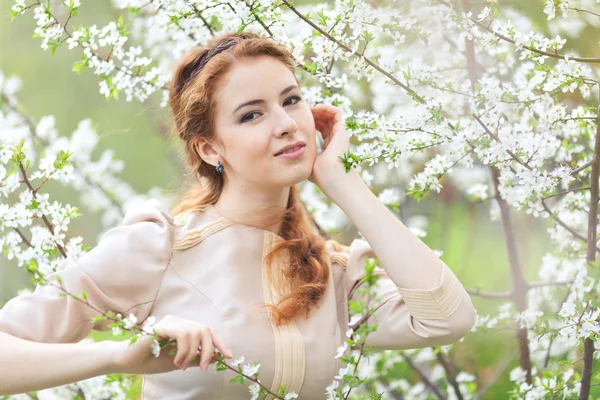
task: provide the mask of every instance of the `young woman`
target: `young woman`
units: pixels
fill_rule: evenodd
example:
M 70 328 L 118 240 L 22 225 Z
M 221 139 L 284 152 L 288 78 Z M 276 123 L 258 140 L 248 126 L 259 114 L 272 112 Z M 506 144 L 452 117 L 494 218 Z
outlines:
M 149 339 L 130 348 L 116 343 L 74 344 L 87 336 L 92 329 L 106 329 L 106 323 L 91 323 L 97 311 L 68 297 L 60 297 L 52 286 L 38 287 L 34 293 L 10 300 L 0 312 L 0 339 L 0 357 L 22 357 L 16 368 L 0 361 L 0 376 L 15 378 L 1 381 L 0 393 L 30 390 L 111 372 L 143 373 L 143 399 L 246 399 L 248 388 L 229 382 L 234 372 L 205 369 L 216 348 L 227 356 L 245 356 L 245 363 L 260 362 L 260 381 L 276 393 L 281 385 L 305 399 L 321 399 L 341 366 L 336 355 L 349 326 L 348 300 L 356 297 L 367 257 L 377 257 L 382 268 L 375 288 L 380 304 L 374 316 L 379 326 L 365 341 L 377 349 L 402 349 L 449 344 L 469 333 L 477 316 L 469 296 L 452 271 L 375 197 L 354 169 L 347 173 L 339 157 L 350 148 L 342 110 L 331 105 L 308 106 L 294 74 L 294 62 L 286 49 L 271 40 L 252 33 L 226 34 L 189 53 L 176 67 L 169 97 L 177 128 L 198 183 L 172 211 L 154 199 L 126 215 L 121 226 L 109 230 L 93 250 L 48 278 L 54 281 L 60 276 L 63 288 L 76 295 L 84 291 L 94 308 L 135 315 L 140 322 L 154 315 L 160 335 L 176 339 L 178 354 L 152 359 Z M 346 213 L 366 240 L 355 239 L 348 247 L 319 236 L 300 200 L 296 184 L 309 179 Z M 201 370 L 188 367 L 201 349 Z M 323 151 L 317 152 L 316 129 L 323 135 Z M 54 359 L 69 360 L 57 369 Z M 34 372 L 28 362 L 37 363 Z

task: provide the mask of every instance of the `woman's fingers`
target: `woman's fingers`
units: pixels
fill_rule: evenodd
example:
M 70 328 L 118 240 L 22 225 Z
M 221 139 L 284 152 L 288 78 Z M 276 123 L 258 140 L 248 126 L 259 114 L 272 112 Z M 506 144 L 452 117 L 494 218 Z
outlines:
M 179 368 L 184 366 L 183 362 L 186 358 L 190 350 L 191 345 L 190 340 L 187 333 L 184 333 L 178 336 L 176 340 L 177 340 L 177 352 L 174 361 L 175 365 Z
M 202 335 L 202 344 L 200 364 L 200 368 L 205 371 L 207 369 L 209 362 L 212 357 L 214 353 L 214 347 L 212 342 L 213 340 L 212 336 L 209 331 Z
M 230 351 L 223 341 L 216 335 L 215 335 L 213 331 L 213 343 L 218 350 L 226 357 L 228 358 L 232 358 L 232 355 Z
M 311 108 L 311 111 L 314 117 L 328 116 L 335 115 L 339 113 L 343 113 L 343 109 L 339 107 L 326 104 L 322 104 L 315 107 Z
M 188 340 L 190 344 L 188 351 L 181 365 L 183 369 L 187 368 L 191 363 L 193 359 L 197 356 L 199 347 L 202 339 L 203 333 L 195 331 L 197 332 L 192 332 L 188 333 Z
M 332 131 L 335 124 L 342 120 L 344 112 L 341 108 L 334 106 L 324 104 L 315 107 L 311 109 L 315 123 L 315 128 L 320 131 L 325 139 Z
M 189 367 L 191 363 L 196 363 L 195 359 L 199 356 L 199 365 L 203 370 L 207 369 L 209 364 L 219 360 L 219 356 L 215 355 L 215 348 L 219 350 L 225 357 L 231 358 L 233 356 L 223 341 L 214 334 L 213 329 L 209 326 L 185 319 L 169 315 L 162 319 L 159 323 L 154 326 L 154 329 L 160 337 L 175 339 L 177 350 L 172 362 L 176 367 L 182 369 Z

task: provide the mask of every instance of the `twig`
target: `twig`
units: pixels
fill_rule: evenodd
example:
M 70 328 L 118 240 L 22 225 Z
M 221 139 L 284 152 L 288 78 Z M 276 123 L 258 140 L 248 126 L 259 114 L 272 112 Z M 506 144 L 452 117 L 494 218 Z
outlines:
M 542 199 L 547 199 L 563 195 L 573 192 L 587 190 L 591 189 L 588 187 L 581 187 L 583 188 L 578 188 L 572 189 L 551 195 L 543 197 Z
M 571 175 L 576 175 L 581 171 L 592 165 L 596 162 L 595 158 L 592 160 L 580 167 L 579 167 L 571 172 Z
M 576 238 L 588 245 L 588 243 L 587 239 L 576 231 L 561 220 L 558 216 L 554 214 L 550 208 L 549 208 L 544 199 L 541 199 L 541 203 L 546 212 L 561 226 L 568 231 Z M 595 247 L 596 251 L 600 252 L 600 247 L 599 249 L 597 246 Z
M 428 377 L 412 360 L 408 355 L 402 353 L 402 356 L 405 361 L 419 376 L 423 382 L 425 386 L 431 390 L 440 400 L 446 400 L 447 398 L 440 390 L 437 386 L 430 381 Z
M 354 365 L 353 375 L 356 376 L 357 370 L 358 370 L 358 366 L 363 355 L 365 343 L 366 341 L 366 337 L 364 337 L 361 343 L 359 350 L 359 355 Z M 367 310 L 367 314 L 369 314 L 368 312 L 369 308 L 368 308 L 371 301 L 371 293 L 369 290 L 367 293 L 367 299 L 365 303 L 365 309 Z M 344 398 L 344 400 L 348 399 L 353 388 L 354 387 L 350 387 Z M 364 320 L 364 323 L 367 328 L 368 326 L 368 318 Z M 370 313 L 371 315 L 375 312 L 373 311 L 374 312 Z
M 19 229 L 15 227 L 16 228 L 13 228 L 16 232 L 21 238 L 26 245 L 30 247 L 33 247 L 31 243 Z
M 450 383 L 453 388 L 455 393 L 458 400 L 464 400 L 455 374 L 450 363 L 444 356 L 440 348 L 436 355 L 436 358 L 440 364 L 441 364 L 445 371 L 448 379 Z
M 485 132 L 498 142 L 501 143 L 500 139 L 489 129 L 477 115 L 473 115 L 474 119 L 484 128 Z M 523 166 L 529 170 L 532 170 L 532 166 L 531 168 L 527 163 L 520 160 L 519 157 L 510 150 L 506 150 L 507 153 L 516 161 Z
M 600 14 L 598 13 L 593 12 L 588 10 L 581 9 L 574 7 L 567 7 L 567 9 L 573 10 L 577 12 L 586 13 L 588 13 L 592 15 L 600 17 Z
M 28 178 L 23 164 L 19 160 L 18 164 L 23 180 L 26 185 L 35 197 L 36 192 Z M 50 221 L 47 219 L 46 215 L 42 215 L 42 219 L 44 223 L 49 231 L 51 235 L 54 235 L 54 228 Z M 65 249 L 61 245 L 57 244 L 58 249 L 65 259 L 67 256 Z
M 575 279 L 567 279 L 569 280 L 561 281 L 551 281 L 553 280 L 548 281 L 528 282 L 527 283 L 527 284 L 529 288 L 533 288 L 549 286 L 567 286 L 573 283 Z
M 512 291 L 502 292 L 486 292 L 482 291 L 479 289 L 465 288 L 470 295 L 472 295 L 484 298 L 495 299 L 510 299 L 512 295 Z

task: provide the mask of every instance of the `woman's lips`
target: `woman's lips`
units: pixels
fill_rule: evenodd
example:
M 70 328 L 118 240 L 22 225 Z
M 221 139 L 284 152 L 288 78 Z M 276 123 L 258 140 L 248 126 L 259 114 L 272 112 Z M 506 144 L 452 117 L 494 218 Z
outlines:
M 302 145 L 300 148 L 292 152 L 287 152 L 276 155 L 276 157 L 290 159 L 295 159 L 301 157 L 304 153 L 305 149 L 305 145 Z

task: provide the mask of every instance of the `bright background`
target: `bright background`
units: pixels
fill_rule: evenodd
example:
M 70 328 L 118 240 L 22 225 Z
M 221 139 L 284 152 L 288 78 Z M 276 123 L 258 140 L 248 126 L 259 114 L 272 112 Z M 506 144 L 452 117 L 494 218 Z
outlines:
M 146 103 L 106 100 L 98 91 L 98 80 L 87 68 L 80 74 L 71 73 L 72 63 L 80 58 L 78 52 L 61 49 L 53 56 L 41 49 L 39 39 L 32 37 L 35 25 L 30 13 L 10 22 L 11 1 L 2 1 L 0 5 L 0 68 L 6 76 L 17 75 L 23 79 L 23 87 L 18 95 L 25 112 L 37 120 L 46 115 L 55 115 L 58 132 L 64 135 L 73 131 L 80 120 L 90 118 L 101 137 L 95 156 L 106 149 L 113 149 L 117 158 L 125 161 L 126 167 L 122 177 L 138 192 L 143 193 L 157 185 L 175 194 L 181 188 L 184 163 L 178 138 L 171 135 L 169 110 L 158 106 L 158 96 L 154 96 Z M 427 236 L 423 239 L 430 247 L 443 251 L 442 259 L 452 268 L 466 287 L 492 291 L 510 291 L 510 276 L 503 233 L 500 222 L 489 221 L 488 204 L 470 204 L 448 182 L 436 198 L 429 197 L 419 203 L 409 198 L 402 206 L 404 216 L 422 215 L 428 218 Z M 461 368 L 476 375 L 482 387 L 500 373 L 504 376 L 487 390 L 486 397 L 492 399 L 502 399 L 510 386 L 506 372 L 518 365 L 516 343 L 513 330 L 501 333 L 472 333 L 453 351 L 452 358 Z M 518 236 L 519 254 L 528 280 L 537 280 L 541 257 L 549 248 L 543 223 L 522 213 L 513 213 L 513 221 Z M 0 307 L 24 287 L 31 287 L 26 274 L 4 258 L 0 258 Z M 77 23 L 102 25 L 118 18 L 119 14 L 104 2 L 87 2 L 81 6 L 81 14 Z M 91 246 L 101 229 L 98 215 L 91 214 L 82 209 L 84 216 L 71 224 L 69 234 L 82 235 Z M 75 193 L 60 186 L 51 184 L 46 187 L 54 200 L 78 205 Z M 481 314 L 493 313 L 501 302 L 472 297 L 477 308 Z M 543 20 L 542 5 L 537 2 L 525 2 L 533 17 Z M 94 334 L 94 339 L 109 338 L 111 333 Z M 351 236 L 340 236 L 339 241 L 349 243 Z M 589 54 L 598 54 L 598 48 L 591 48 Z M 590 46 L 598 46 L 597 41 L 590 41 Z

